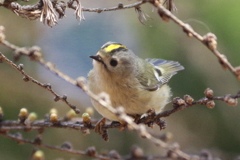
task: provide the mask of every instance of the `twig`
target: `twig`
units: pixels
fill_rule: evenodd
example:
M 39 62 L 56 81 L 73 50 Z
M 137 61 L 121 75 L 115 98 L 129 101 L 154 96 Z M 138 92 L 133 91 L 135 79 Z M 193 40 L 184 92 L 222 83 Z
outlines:
M 66 6 L 66 2 L 62 1 L 58 2 L 58 1 L 45 0 L 41 0 L 35 4 L 33 5 L 29 5 L 23 6 L 16 2 L 8 1 L 10 0 L 4 0 L 2 5 L 0 2 L 0 7 L 3 6 L 11 10 L 16 14 L 29 19 L 34 20 L 40 18 L 40 21 L 45 23 L 46 22 L 51 27 L 57 24 L 57 18 L 62 18 L 66 15 L 65 14 L 66 7 L 71 8 L 75 10 L 76 18 L 80 20 L 85 20 L 84 16 L 82 12 L 95 12 L 99 13 L 109 11 L 114 11 L 126 9 L 129 9 L 137 7 L 145 3 L 145 1 L 141 1 L 130 4 L 124 5 L 120 2 L 117 6 L 108 8 L 85 8 L 81 6 L 80 0 L 69 0 Z M 75 1 L 78 4 L 74 4 Z M 56 13 L 58 13 L 58 17 L 57 15 Z
M 108 157 L 97 153 L 95 148 L 94 147 L 90 147 L 85 150 L 87 151 L 76 150 L 72 149 L 71 146 L 66 147 L 64 144 L 61 146 L 54 146 L 46 144 L 39 142 L 41 143 L 34 141 L 36 140 L 30 140 L 24 139 L 18 136 L 16 136 L 13 134 L 2 132 L 0 132 L 0 134 L 19 143 L 25 143 L 35 145 L 41 147 L 47 148 L 52 150 L 61 151 L 59 152 L 64 152 L 77 155 L 82 155 L 97 158 L 100 160 L 108 160 L 112 159 Z
M 236 106 L 238 101 L 236 100 L 240 98 L 240 92 L 234 95 L 226 94 L 228 95 L 220 96 L 213 96 L 213 92 L 211 89 L 207 88 L 205 91 L 205 97 L 201 98 L 198 100 L 194 101 L 192 97 L 188 95 L 185 95 L 183 99 L 178 97 L 175 97 L 172 102 L 173 108 L 160 113 L 153 116 L 151 115 L 142 118 L 136 121 L 138 123 L 148 124 L 148 122 L 153 122 L 160 118 L 167 117 L 174 113 L 196 105 L 201 105 L 205 106 L 209 108 L 214 108 L 215 104 L 214 100 L 215 101 L 223 101 L 229 105 L 232 106 Z M 32 124 L 28 126 L 22 125 L 20 125 L 18 121 L 2 121 L 1 124 L 1 129 L 9 130 L 13 130 L 17 129 L 19 130 L 30 129 L 49 128 L 47 127 L 60 128 L 65 128 L 84 131 L 86 129 L 94 130 L 97 120 L 89 119 L 90 125 L 86 125 L 82 118 L 71 120 L 65 120 L 65 118 L 61 118 L 57 123 L 54 123 L 46 119 L 47 120 L 37 120 L 31 123 Z M 117 128 L 122 127 L 122 124 L 118 123 L 112 123 L 110 124 L 105 124 L 104 129 Z M 108 105 L 105 101 L 102 100 L 106 94 L 98 96 L 94 95 L 95 99 L 97 100 L 101 99 L 100 100 L 103 105 Z
M 83 8 L 83 11 L 91 12 L 95 12 L 99 13 L 109 11 L 115 11 L 119 10 L 128 9 L 135 8 L 145 3 L 145 1 L 143 0 L 144 1 L 140 1 L 132 4 L 124 5 L 121 3 L 117 4 L 119 5 L 115 7 L 105 8 Z
M 74 110 L 77 114 L 80 113 L 80 110 L 76 108 L 77 107 L 71 104 L 67 101 L 67 96 L 61 96 L 59 95 L 52 89 L 51 84 L 48 83 L 46 84 L 40 82 L 35 79 L 27 74 L 23 69 L 23 64 L 19 64 L 18 66 L 14 63 L 1 53 L 0 54 L 0 60 L 3 61 L 4 61 L 18 71 L 24 76 L 23 79 L 26 82 L 30 81 L 39 86 L 47 90 L 55 96 L 54 100 L 56 101 L 61 100 L 67 104 L 70 108 Z
M 97 152 L 96 148 L 94 147 L 88 147 L 85 151 L 81 150 L 77 150 L 73 148 L 72 144 L 69 142 L 65 142 L 60 146 L 55 146 L 42 143 L 42 141 L 40 137 L 36 137 L 34 140 L 24 139 L 20 133 L 16 134 L 12 134 L 5 132 L 1 132 L 0 130 L 0 135 L 22 144 L 30 144 L 39 147 L 46 148 L 57 151 L 80 156 L 85 156 L 90 157 L 101 160 L 149 160 L 149 159 L 158 160 L 168 159 L 171 158 L 170 150 L 166 156 L 154 155 L 145 155 L 143 151 L 140 147 L 136 146 L 133 146 L 129 155 L 121 155 L 115 150 L 111 150 L 107 153 L 109 154 L 104 153 L 102 154 Z M 197 156 L 196 156 L 194 157 L 199 157 Z M 196 159 L 194 160 L 199 160 L 197 159 Z
M 217 38 L 213 33 L 209 33 L 203 36 L 202 36 L 195 31 L 193 29 L 190 25 L 185 23 L 178 18 L 174 15 L 162 5 L 159 1 L 160 0 L 148 0 L 148 2 L 158 9 L 158 13 L 161 18 L 166 21 L 172 20 L 174 22 L 178 25 L 181 26 L 183 30 L 189 37 L 193 37 L 200 41 L 203 44 L 210 50 L 211 50 L 214 55 L 218 58 L 219 62 L 222 66 L 223 67 L 229 70 L 236 76 L 239 81 L 240 79 L 240 67 L 233 67 L 225 55 L 220 53 L 217 49 Z

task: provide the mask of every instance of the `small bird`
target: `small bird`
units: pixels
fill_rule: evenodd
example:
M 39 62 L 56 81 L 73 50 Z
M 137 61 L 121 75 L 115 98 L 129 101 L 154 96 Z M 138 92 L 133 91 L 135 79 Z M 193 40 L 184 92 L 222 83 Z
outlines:
M 112 107 L 116 108 L 120 106 L 124 108 L 126 113 L 130 115 L 141 115 L 145 113 L 150 109 L 154 109 L 156 113 L 160 113 L 168 102 L 172 94 L 171 93 L 170 88 L 167 84 L 171 77 L 179 71 L 185 68 L 177 62 L 160 59 L 147 59 L 145 60 L 140 58 L 136 55 L 124 45 L 120 43 L 112 42 L 108 42 L 103 45 L 96 55 L 89 57 L 93 59 L 93 69 L 89 72 L 88 77 L 88 86 L 91 92 L 97 95 L 103 92 L 107 93 L 109 95 Z M 92 99 L 92 103 L 96 110 L 104 117 L 110 120 L 115 121 L 120 121 L 117 116 L 112 113 L 97 102 Z

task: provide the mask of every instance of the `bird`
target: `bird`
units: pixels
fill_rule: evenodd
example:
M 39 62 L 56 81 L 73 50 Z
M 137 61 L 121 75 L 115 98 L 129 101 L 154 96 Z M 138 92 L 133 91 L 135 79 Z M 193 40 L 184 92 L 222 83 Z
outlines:
M 172 77 L 174 75 L 179 71 L 183 70 L 184 68 L 179 62 L 161 59 L 143 59 L 139 57 L 124 45 L 120 43 L 111 41 L 106 43 L 105 43 L 95 55 L 90 56 L 93 60 L 93 69 L 90 70 L 88 74 L 88 87 L 91 92 L 97 95 L 104 92 L 109 95 L 111 106 L 115 108 L 119 107 L 123 107 L 126 114 L 134 116 L 135 115 L 142 115 L 152 108 L 156 113 L 160 113 L 163 109 L 170 101 L 172 94 L 170 87 L 167 84 Z M 120 119 L 115 114 L 111 112 L 96 101 L 92 99 L 90 99 L 95 109 L 104 117 L 112 121 L 116 121 L 120 122 Z

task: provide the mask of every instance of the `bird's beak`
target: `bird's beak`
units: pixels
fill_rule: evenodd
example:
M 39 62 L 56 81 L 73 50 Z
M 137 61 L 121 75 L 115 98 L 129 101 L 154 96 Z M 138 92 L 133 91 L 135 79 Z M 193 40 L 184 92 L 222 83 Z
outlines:
M 89 57 L 99 62 L 103 63 L 101 56 L 97 55 L 93 55 L 95 56 L 91 56 Z

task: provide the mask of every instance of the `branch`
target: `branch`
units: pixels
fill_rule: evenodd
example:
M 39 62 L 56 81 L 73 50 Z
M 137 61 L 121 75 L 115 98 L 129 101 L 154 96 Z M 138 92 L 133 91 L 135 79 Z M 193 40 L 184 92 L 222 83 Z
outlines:
M 162 5 L 159 1 L 160 0 L 149 0 L 147 1 L 153 5 L 153 6 L 157 8 L 159 16 L 165 21 L 167 21 L 171 20 L 181 27 L 182 27 L 184 33 L 185 32 L 189 37 L 193 37 L 199 41 L 203 44 L 218 58 L 219 62 L 222 66 L 224 68 L 229 70 L 235 75 L 238 80 L 240 80 L 240 66 L 236 67 L 233 67 L 225 55 L 220 53 L 217 49 L 217 38 L 213 33 L 209 33 L 203 36 L 202 36 L 195 31 L 193 29 L 190 25 L 185 23 L 178 18 L 174 15 Z
M 47 83 L 45 84 L 38 81 L 32 77 L 27 74 L 23 69 L 23 64 L 19 64 L 18 66 L 14 63 L 1 53 L 0 54 L 0 61 L 4 61 L 12 67 L 18 71 L 23 75 L 23 80 L 26 82 L 30 81 L 35 84 L 47 90 L 52 94 L 55 96 L 54 100 L 57 101 L 61 100 L 62 101 L 65 103 L 78 114 L 80 113 L 80 110 L 76 108 L 77 107 L 73 105 L 68 102 L 67 97 L 66 95 L 61 96 L 59 95 L 52 89 L 51 84 Z
M 19 16 L 33 20 L 40 18 L 40 22 L 46 23 L 51 27 L 57 24 L 58 18 L 60 19 L 64 17 L 65 15 L 65 11 L 67 7 L 75 10 L 75 14 L 77 19 L 81 21 L 85 19 L 83 14 L 83 10 L 85 12 L 94 12 L 99 13 L 109 11 L 114 11 L 126 9 L 136 8 L 145 3 L 145 1 L 140 1 L 130 4 L 124 5 L 121 3 L 114 7 L 106 8 L 86 8 L 82 7 L 80 0 L 70 0 L 67 2 L 62 1 L 58 2 L 57 0 L 41 0 L 35 4 L 33 5 L 29 5 L 23 6 L 16 2 L 13 2 L 9 0 L 3 0 L 3 3 L 0 3 L 0 7 L 3 6 L 8 9 L 12 10 L 13 12 Z
M 1 124 L 1 130 L 26 130 L 24 129 L 37 130 L 43 128 L 64 128 L 76 130 L 80 130 L 84 133 L 86 133 L 86 130 L 91 130 L 95 129 L 97 120 L 92 119 L 88 113 L 86 116 L 87 110 L 82 114 L 82 118 L 72 119 L 75 115 L 72 114 L 72 112 L 67 113 L 64 118 L 59 118 L 59 115 L 56 115 L 57 119 L 51 118 L 51 113 L 45 116 L 47 119 L 33 121 L 30 125 L 25 125 L 25 121 L 28 117 L 20 118 L 21 122 L 14 120 L 3 120 L 3 114 L 1 110 L 0 114 L 1 120 L 0 118 Z M 213 91 L 208 88 L 204 91 L 205 97 L 201 98 L 195 102 L 192 97 L 186 94 L 183 99 L 177 97 L 173 98 L 172 104 L 173 108 L 157 114 L 153 111 L 148 111 L 144 117 L 138 119 L 135 117 L 134 121 L 139 124 L 141 123 L 149 126 L 151 124 L 157 123 L 160 118 L 167 117 L 174 113 L 188 108 L 193 106 L 200 105 L 206 106 L 206 107 L 211 109 L 215 107 L 215 101 L 223 101 L 230 106 L 236 106 L 240 97 L 240 92 L 234 95 L 229 94 L 222 96 L 213 96 Z M 111 123 L 103 125 L 103 129 L 118 128 L 124 127 L 124 124 L 118 123 Z M 109 100 L 101 101 L 105 98 L 105 94 L 98 95 L 100 96 L 95 95 L 96 99 L 100 100 L 102 105 L 107 105 L 105 101 Z
M 33 140 L 28 140 L 21 137 L 23 136 L 19 135 L 13 134 L 2 132 L 0 132 L 0 134 L 19 143 L 24 143 L 34 145 L 40 147 L 48 148 L 49 149 L 58 151 L 63 152 L 64 152 L 77 155 L 83 155 L 96 158 L 100 160 L 109 160 L 112 158 L 105 155 L 99 154 L 98 154 L 95 148 L 96 147 L 90 147 L 85 150 L 86 151 L 78 150 L 74 150 L 71 145 L 72 144 L 66 143 L 64 143 L 60 146 L 54 146 L 42 143 L 42 141 L 38 136 L 37 138 Z

